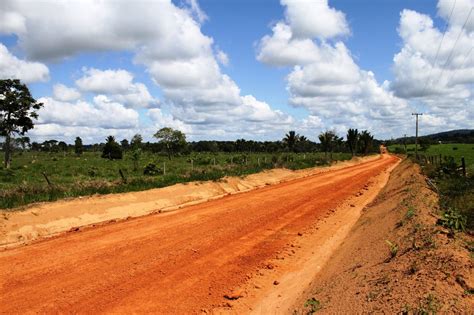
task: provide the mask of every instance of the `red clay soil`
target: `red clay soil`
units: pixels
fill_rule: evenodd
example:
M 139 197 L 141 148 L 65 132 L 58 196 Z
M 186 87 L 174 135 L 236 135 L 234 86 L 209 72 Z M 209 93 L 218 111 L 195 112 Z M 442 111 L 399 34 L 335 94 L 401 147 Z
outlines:
M 122 312 L 197 313 L 226 305 L 225 294 L 245 283 L 289 242 L 294 239 L 309 226 L 360 190 L 375 176 L 398 161 L 396 157 L 384 156 L 383 158 L 349 167 L 279 184 L 185 208 L 179 211 L 152 215 L 69 233 L 50 239 L 0 252 L 0 313 L 41 313 L 62 312 L 75 313 Z

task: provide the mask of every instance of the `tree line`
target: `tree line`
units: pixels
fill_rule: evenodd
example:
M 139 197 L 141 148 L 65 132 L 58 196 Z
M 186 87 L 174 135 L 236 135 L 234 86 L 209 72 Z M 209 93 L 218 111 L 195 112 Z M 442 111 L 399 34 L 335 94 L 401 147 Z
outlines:
M 68 152 L 73 150 L 76 155 L 80 156 L 85 151 L 91 151 L 102 152 L 102 158 L 111 159 L 122 159 L 124 151 L 130 151 L 132 159 L 138 164 L 142 151 L 149 151 L 154 153 L 163 152 L 171 159 L 175 155 L 185 155 L 194 152 L 290 152 L 295 153 L 325 151 L 325 157 L 332 159 L 332 152 L 351 152 L 353 156 L 358 153 L 365 154 L 378 151 L 379 142 L 366 130 L 360 132 L 356 129 L 349 129 L 345 139 L 336 135 L 334 131 L 324 131 L 318 135 L 319 143 L 314 142 L 294 131 L 289 131 L 281 141 L 259 141 L 240 139 L 233 141 L 197 141 L 187 142 L 185 134 L 178 130 L 166 127 L 160 129 L 152 136 L 158 141 L 154 142 L 144 142 L 142 135 L 136 134 L 130 140 L 126 139 L 119 141 L 111 135 L 106 138 L 104 143 L 85 145 L 80 137 L 76 137 L 73 146 L 63 141 L 49 140 L 40 143 L 31 141 L 25 134 L 34 127 L 33 120 L 38 118 L 37 112 L 43 105 L 35 100 L 31 95 L 27 87 L 18 80 L 0 80 L 0 134 L 5 140 L 2 146 L 4 153 L 4 168 L 10 168 L 13 149 L 52 152 Z

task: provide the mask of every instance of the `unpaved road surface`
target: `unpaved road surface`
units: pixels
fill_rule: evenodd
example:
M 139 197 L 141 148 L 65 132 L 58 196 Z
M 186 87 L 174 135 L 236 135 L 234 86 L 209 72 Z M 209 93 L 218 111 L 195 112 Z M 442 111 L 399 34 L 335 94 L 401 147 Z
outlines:
M 224 306 L 229 302 L 223 296 L 247 282 L 291 241 L 300 237 L 302 231 L 363 189 L 371 179 L 397 162 L 398 158 L 385 155 L 380 159 L 279 184 L 185 208 L 178 211 L 147 216 L 67 234 L 28 245 L 0 251 L 0 313 L 43 313 L 60 312 L 77 313 L 120 312 L 197 313 Z

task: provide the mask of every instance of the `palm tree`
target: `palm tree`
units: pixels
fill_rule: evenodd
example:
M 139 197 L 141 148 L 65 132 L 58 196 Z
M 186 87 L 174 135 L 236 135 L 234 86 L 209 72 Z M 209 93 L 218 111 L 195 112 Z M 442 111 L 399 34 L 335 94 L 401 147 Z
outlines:
M 283 141 L 287 147 L 289 151 L 294 152 L 295 145 L 298 140 L 299 140 L 300 136 L 294 131 L 289 131 L 289 133 L 284 136 Z
M 366 155 L 372 146 L 373 140 L 374 138 L 367 130 L 363 130 L 365 131 L 362 131 L 359 137 L 360 142 L 362 147 L 362 152 Z
M 348 129 L 347 136 L 347 143 L 350 149 L 352 155 L 354 158 L 355 153 L 357 150 L 357 146 L 359 138 L 359 134 L 357 129 Z
M 106 143 L 115 143 L 116 141 L 115 142 L 115 137 L 111 135 L 106 138 Z
M 332 152 L 334 143 L 334 139 L 336 138 L 335 132 L 333 131 L 326 131 L 321 133 L 318 137 L 321 143 L 321 146 L 325 153 L 325 159 L 327 159 L 327 153 L 330 152 L 330 157 L 332 161 Z

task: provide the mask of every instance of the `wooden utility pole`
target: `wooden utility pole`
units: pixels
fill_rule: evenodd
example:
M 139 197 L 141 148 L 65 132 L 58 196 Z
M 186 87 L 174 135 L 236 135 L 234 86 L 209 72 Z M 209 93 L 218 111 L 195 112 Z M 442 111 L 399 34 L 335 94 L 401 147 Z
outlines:
M 417 161 L 418 159 L 418 117 L 421 115 L 423 115 L 423 113 L 412 113 L 412 115 L 416 116 L 416 129 L 415 146 L 415 154 Z
M 406 140 L 407 136 L 405 133 L 404 138 L 404 149 L 406 155 L 407 153 L 407 145 Z

